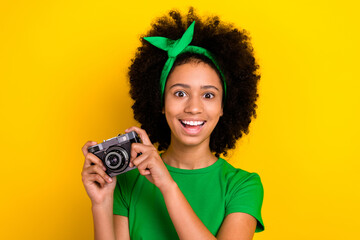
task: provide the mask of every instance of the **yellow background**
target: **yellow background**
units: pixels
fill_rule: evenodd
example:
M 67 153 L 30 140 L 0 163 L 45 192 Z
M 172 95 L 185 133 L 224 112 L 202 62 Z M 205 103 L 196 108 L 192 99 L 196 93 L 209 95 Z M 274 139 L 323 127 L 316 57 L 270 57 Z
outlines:
M 277 0 L 267 1 L 101 1 L 2 1 L 0 5 L 1 155 L 0 239 L 93 239 L 91 205 L 81 182 L 81 172 L 84 159 L 80 149 L 87 140 L 101 141 L 113 137 L 135 123 L 133 119 L 126 75 L 127 69 L 139 43 L 139 35 L 148 31 L 151 20 L 176 7 L 184 12 L 192 3 L 200 15 L 217 14 L 223 19 L 249 31 L 262 74 L 259 87 L 258 116 L 251 124 L 250 134 L 245 136 L 228 160 L 237 167 L 260 174 L 265 190 L 264 202 L 262 211 L 265 227 L 265 232 L 254 234 L 256 240 L 321 239 L 354 239 L 358 236 L 360 208 L 359 177 L 359 100 L 360 81 L 358 68 L 359 60 L 359 7 L 357 1 L 304 0 L 300 1 Z

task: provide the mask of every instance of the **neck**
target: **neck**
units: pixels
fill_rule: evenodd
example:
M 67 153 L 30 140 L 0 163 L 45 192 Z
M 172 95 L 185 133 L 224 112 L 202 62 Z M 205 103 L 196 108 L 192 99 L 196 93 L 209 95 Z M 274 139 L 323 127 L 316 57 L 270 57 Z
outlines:
M 172 141 L 168 149 L 162 154 L 162 158 L 165 163 L 173 167 L 184 169 L 195 169 L 204 168 L 209 166 L 216 162 L 218 158 L 211 153 L 209 145 L 209 141 L 206 141 L 198 145 L 192 146 L 183 145 Z

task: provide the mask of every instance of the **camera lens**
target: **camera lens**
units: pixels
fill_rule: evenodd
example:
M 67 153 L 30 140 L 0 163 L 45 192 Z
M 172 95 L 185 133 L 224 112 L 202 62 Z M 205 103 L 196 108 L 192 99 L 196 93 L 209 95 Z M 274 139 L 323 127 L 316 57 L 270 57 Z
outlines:
M 127 152 L 123 149 L 119 147 L 117 147 L 108 152 L 108 153 L 105 158 L 105 164 L 109 169 L 116 170 L 122 170 L 123 167 L 127 167 L 125 165 L 128 161 L 128 156 Z
M 120 160 L 118 156 L 114 154 L 113 154 L 109 156 L 108 159 L 110 166 L 114 166 L 113 167 L 118 165 Z
M 105 159 L 105 164 L 106 164 L 108 168 L 112 169 L 116 169 L 120 167 L 124 164 L 123 158 L 119 152 L 115 151 L 113 151 L 108 154 Z

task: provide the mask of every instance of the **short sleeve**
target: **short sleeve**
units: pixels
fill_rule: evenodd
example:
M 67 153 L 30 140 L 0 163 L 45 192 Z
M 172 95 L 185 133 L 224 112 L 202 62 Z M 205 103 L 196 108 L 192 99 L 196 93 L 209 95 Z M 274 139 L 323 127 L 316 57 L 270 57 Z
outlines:
M 241 212 L 249 214 L 256 218 L 257 224 L 255 232 L 260 232 L 265 230 L 261 214 L 261 210 L 263 201 L 264 191 L 262 183 L 260 177 L 257 173 L 249 173 L 248 177 L 234 177 L 234 181 L 231 188 L 225 211 L 225 216 L 231 213 L 237 212 Z
M 120 215 L 128 217 L 129 213 L 129 206 L 125 198 L 125 196 L 127 196 L 128 189 L 127 188 L 126 179 L 125 175 L 118 175 L 117 178 L 117 182 L 114 191 L 113 211 L 113 214 Z

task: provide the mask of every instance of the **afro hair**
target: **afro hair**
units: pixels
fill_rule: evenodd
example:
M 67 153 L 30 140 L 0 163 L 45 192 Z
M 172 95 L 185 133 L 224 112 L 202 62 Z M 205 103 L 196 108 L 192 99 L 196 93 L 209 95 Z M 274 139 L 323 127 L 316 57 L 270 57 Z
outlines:
M 135 119 L 141 124 L 141 128 L 146 131 L 152 143 L 156 144 L 159 151 L 165 150 L 169 147 L 171 132 L 162 110 L 162 102 L 159 81 L 163 67 L 168 57 L 167 52 L 152 45 L 142 38 L 146 36 L 160 36 L 172 39 L 179 39 L 192 22 L 196 21 L 193 39 L 191 45 L 203 47 L 212 53 L 225 77 L 227 86 L 227 94 L 223 104 L 223 114 L 212 133 L 210 139 L 210 150 L 218 157 L 222 154 L 227 156 L 227 150 L 235 148 L 236 140 L 249 133 L 249 127 L 252 117 L 256 119 L 256 101 L 258 97 L 257 86 L 261 76 L 256 72 L 259 67 L 255 60 L 252 46 L 247 31 L 235 28 L 233 24 L 221 22 L 219 16 L 210 16 L 203 20 L 195 12 L 191 6 L 186 16 L 182 16 L 178 10 L 172 10 L 167 14 L 158 18 L 151 24 L 151 28 L 148 33 L 140 37 L 141 45 L 138 49 L 129 67 L 130 95 L 134 102 L 132 107 Z M 212 61 L 201 55 L 193 53 L 183 53 L 178 56 L 172 68 L 194 60 L 206 63 L 218 72 Z

